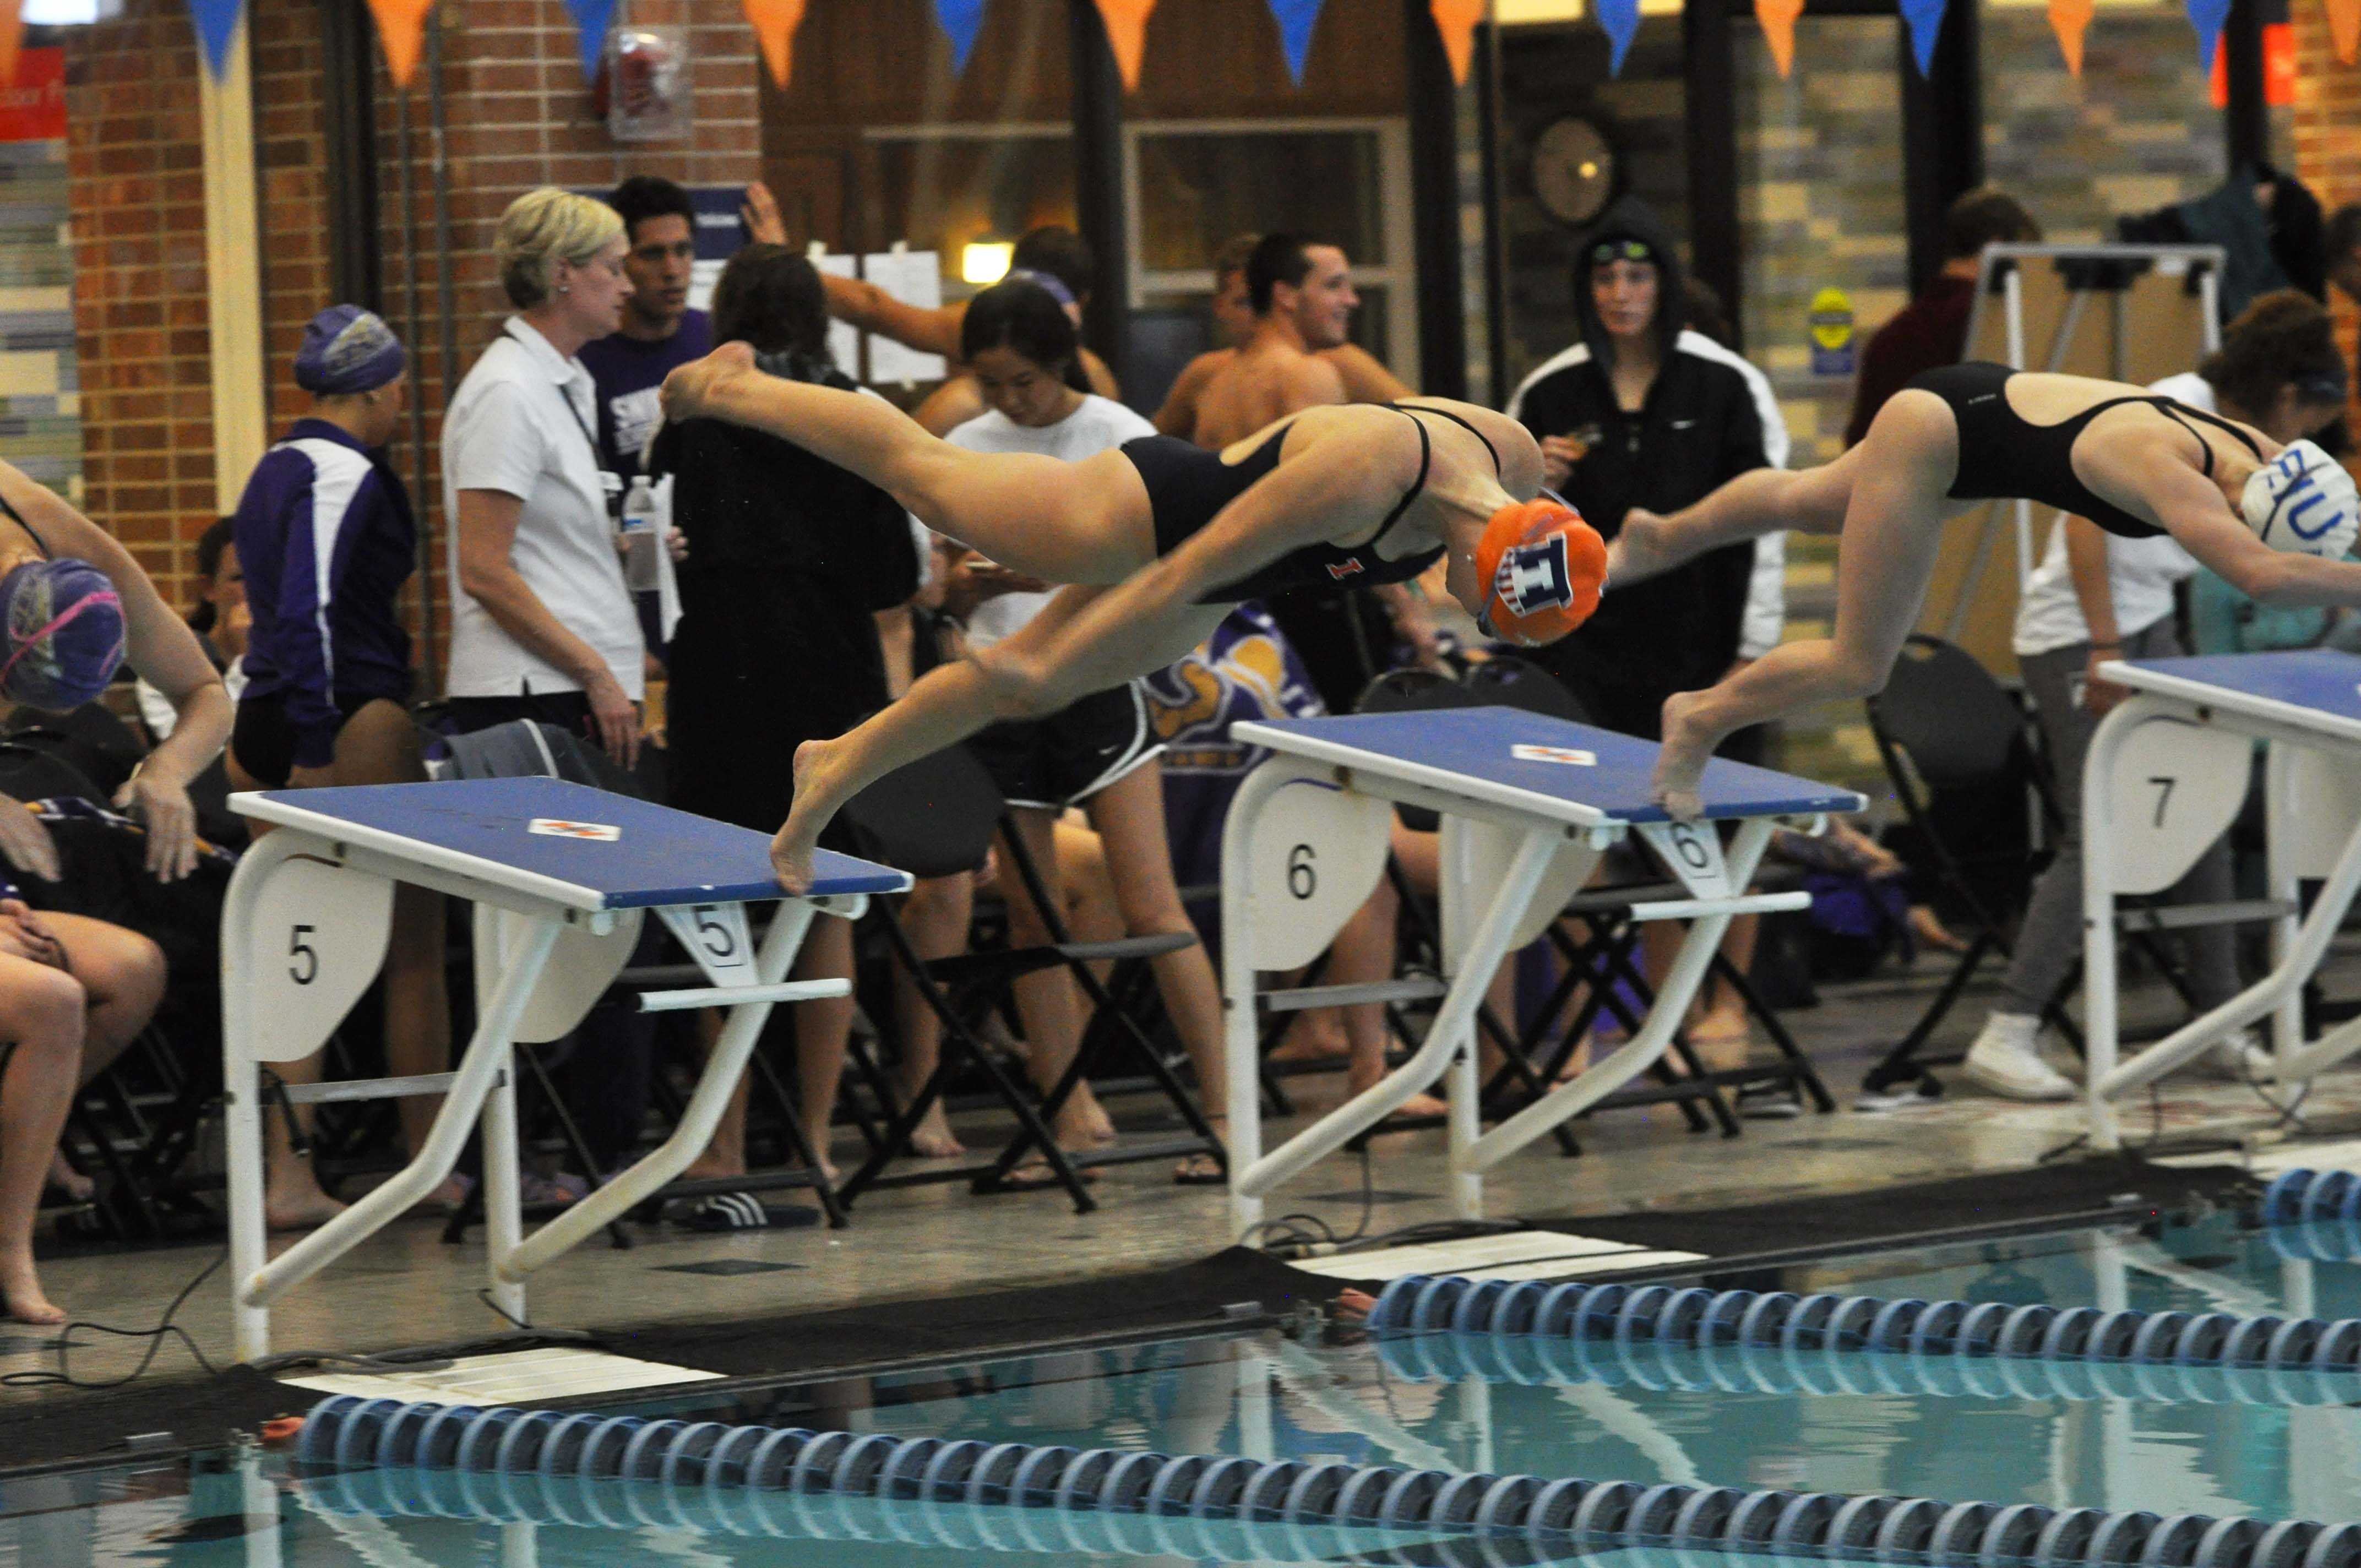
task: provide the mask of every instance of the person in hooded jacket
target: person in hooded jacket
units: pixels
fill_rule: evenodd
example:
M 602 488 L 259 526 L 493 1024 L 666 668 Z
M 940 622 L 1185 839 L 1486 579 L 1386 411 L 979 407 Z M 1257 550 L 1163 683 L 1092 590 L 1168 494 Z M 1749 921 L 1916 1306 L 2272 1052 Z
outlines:
M 1632 506 L 1654 510 L 1659 499 L 1686 506 L 1735 475 L 1759 466 L 1784 466 L 1789 439 L 1769 383 L 1757 369 L 1706 334 L 1687 327 L 1689 284 L 1668 232 L 1645 204 L 1625 197 L 1579 242 L 1573 276 L 1582 340 L 1536 368 L 1519 388 L 1505 410 L 1542 441 L 1547 483 L 1610 541 Z M 1655 739 L 1664 698 L 1699 680 L 1715 681 L 1778 643 L 1784 615 L 1784 538 L 1774 535 L 1708 554 L 1674 573 L 1624 588 L 1613 584 L 1590 620 L 1557 643 L 1522 652 L 1566 685 L 1598 724 L 1627 733 Z M 1749 1030 L 1733 992 L 1713 996 L 1691 1036 L 1709 1054 L 1741 1051 Z M 1659 924 L 1645 928 L 1651 972 L 1663 973 L 1678 929 Z M 1760 762 L 1766 732 L 1760 728 L 1730 737 L 1721 754 Z M 1730 947 L 1741 967 L 1752 953 L 1753 921 L 1734 924 Z
M 1611 542 L 1630 508 L 1686 507 L 1741 471 L 1785 463 L 1788 436 L 1766 379 L 1736 354 L 1685 324 L 1686 275 L 1668 232 L 1646 205 L 1626 197 L 1578 245 L 1573 280 L 1583 340 L 1537 367 L 1518 389 L 1506 409 L 1543 443 L 1546 483 Z M 1570 688 L 1600 724 L 1628 733 L 1654 739 L 1664 698 L 1765 652 L 1779 639 L 1776 540 L 1748 543 L 1706 554 L 1675 572 L 1608 594 L 1589 620 L 1556 643 L 1526 653 Z M 1760 734 L 1734 736 L 1722 753 L 1755 761 L 1763 748 Z

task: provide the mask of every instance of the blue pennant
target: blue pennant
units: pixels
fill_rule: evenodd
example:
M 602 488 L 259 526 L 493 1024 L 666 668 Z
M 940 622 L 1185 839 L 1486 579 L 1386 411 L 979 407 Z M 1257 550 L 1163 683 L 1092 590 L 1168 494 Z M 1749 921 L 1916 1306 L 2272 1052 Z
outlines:
M 1901 0 L 1900 8 L 1907 27 L 1916 68 L 1923 79 L 1929 74 L 1934 53 L 1938 42 L 1947 0 Z
M 1312 38 L 1323 0 L 1267 0 L 1279 24 L 1283 49 L 1294 83 L 1300 87 L 1302 82 Z
M 2187 0 L 2187 12 L 2191 24 L 2197 33 L 2202 66 L 2209 75 L 2213 69 L 2216 51 L 2230 7 L 2230 0 Z
M 574 17 L 577 27 L 577 44 L 586 82 L 596 82 L 617 0 L 566 0 L 567 8 Z
M 1611 47 L 1610 75 L 1619 76 L 1640 21 L 1639 0 L 1598 0 L 1597 10 L 1598 21 L 1609 36 Z
M 954 49 L 954 73 L 962 73 L 980 32 L 986 0 L 935 0 L 936 15 Z
M 189 0 L 192 19 L 201 40 L 212 76 L 218 82 L 225 74 L 227 52 L 236 29 L 241 9 L 241 0 Z

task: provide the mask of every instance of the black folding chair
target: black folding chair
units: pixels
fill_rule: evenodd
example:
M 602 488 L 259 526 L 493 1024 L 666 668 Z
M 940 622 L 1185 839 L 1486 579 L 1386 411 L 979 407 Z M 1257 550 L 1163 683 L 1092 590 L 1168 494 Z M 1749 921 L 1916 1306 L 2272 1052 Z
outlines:
M 93 701 L 63 714 L 19 708 L 0 729 L 0 739 L 59 755 L 107 791 L 118 788 L 150 750 L 142 736 L 102 702 Z
M 1972 922 L 1975 933 L 1920 1017 L 1863 1079 L 1863 1092 L 1883 1093 L 1914 1080 L 1928 1098 L 1943 1091 L 1930 1069 L 1960 1061 L 1965 1048 L 1927 1054 L 1927 1044 L 1987 959 L 2013 957 L 2011 929 L 2048 855 L 2034 823 L 2046 833 L 2061 821 L 2051 778 L 2037 751 L 2031 716 L 1969 652 L 1928 635 L 1913 635 L 1901 652 L 1884 690 L 1867 703 L 1871 729 L 1897 799 L 1942 891 Z M 2083 1037 L 2060 1002 L 2075 981 L 2071 973 L 2057 993 L 2044 1002 L 2042 1014 L 2080 1053 Z M 2132 928 L 2125 935 L 2189 1001 L 2179 970 L 2146 931 Z
M 1037 1154 L 1081 1213 L 1096 1209 L 1080 1173 L 1086 1168 L 1202 1153 L 1224 1161 L 1225 1154 L 1204 1117 L 1123 1003 L 1137 989 L 1121 971 L 1196 941 L 1186 933 L 1090 942 L 1070 940 L 1038 872 L 1014 833 L 1002 835 L 1010 865 L 1026 883 L 1055 940 L 1033 947 L 976 950 L 932 960 L 920 959 L 889 912 L 870 923 L 943 1029 L 937 1067 L 917 1093 L 902 1105 L 867 1159 L 840 1190 L 848 1205 L 868 1189 L 969 1180 L 976 1192 L 1008 1190 L 1007 1178 L 1021 1162 Z M 966 749 L 954 746 L 881 778 L 847 805 L 840 817 L 862 856 L 927 879 L 973 870 L 1004 822 L 1005 805 L 989 774 Z M 1038 1103 L 976 1032 L 976 1013 L 1016 977 L 1063 965 L 1095 1006 L 1071 1065 Z M 1189 1128 L 1186 1135 L 1078 1154 L 1059 1147 L 1049 1124 L 1087 1075 L 1113 1051 L 1128 1048 Z M 919 1124 L 963 1070 L 977 1073 L 1018 1124 L 1016 1138 L 987 1160 L 887 1174 L 887 1167 L 906 1149 Z M 1089 967 L 1103 961 L 1118 967 L 1104 985 Z M 891 1014 L 881 1006 L 873 1022 Z

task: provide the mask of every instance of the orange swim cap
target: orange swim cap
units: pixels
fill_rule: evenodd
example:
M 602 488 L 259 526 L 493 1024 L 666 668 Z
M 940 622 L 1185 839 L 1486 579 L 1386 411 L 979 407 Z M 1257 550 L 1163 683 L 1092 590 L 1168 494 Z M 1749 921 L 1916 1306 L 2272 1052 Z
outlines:
M 1603 538 L 1569 506 L 1546 497 L 1504 508 L 1492 516 L 1478 543 L 1476 561 L 1479 580 L 1487 585 L 1484 622 L 1494 635 L 1526 647 L 1554 642 L 1577 628 L 1597 609 L 1606 576 L 1607 553 Z

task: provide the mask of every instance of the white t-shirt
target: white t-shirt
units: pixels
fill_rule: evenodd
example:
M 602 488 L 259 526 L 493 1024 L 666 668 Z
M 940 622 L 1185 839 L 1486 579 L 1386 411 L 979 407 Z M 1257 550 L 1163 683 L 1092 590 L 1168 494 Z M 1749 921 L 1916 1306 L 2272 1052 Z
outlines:
M 1078 410 L 1050 426 L 1022 426 L 994 410 L 953 429 L 945 439 L 953 445 L 979 453 L 1038 453 L 1069 462 L 1079 461 L 1139 437 L 1157 433 L 1150 422 L 1122 404 L 1093 394 L 1085 394 Z M 986 647 L 1009 636 L 1030 621 L 1049 601 L 1049 592 L 1001 594 L 978 605 L 967 620 L 967 641 L 972 648 Z
M 2119 633 L 2127 638 L 2149 628 L 2172 612 L 2174 585 L 2196 572 L 2197 563 L 2169 535 L 2129 539 L 2106 534 L 2109 584 Z M 2023 587 L 2012 643 L 2018 657 L 2027 657 L 2089 641 L 2092 636 L 2074 590 L 2067 556 L 2066 513 L 2056 513 L 2043 557 Z M 2187 372 L 2153 383 L 2148 389 L 2207 412 L 2217 411 L 2213 389 L 2200 375 Z
M 595 428 L 595 394 L 589 372 L 577 360 L 566 357 L 522 317 L 513 317 L 461 382 L 445 412 L 442 445 L 445 516 L 456 520 L 459 490 L 495 490 L 523 501 L 510 559 L 552 615 L 598 652 L 628 696 L 638 701 L 644 693 L 644 643 L 634 603 L 626 587 L 590 432 Z M 580 683 L 514 641 L 471 595 L 455 591 L 446 692 L 452 696 L 513 696 L 524 692 L 580 691 Z M 460 581 L 456 526 L 448 529 L 447 556 L 452 583 Z

